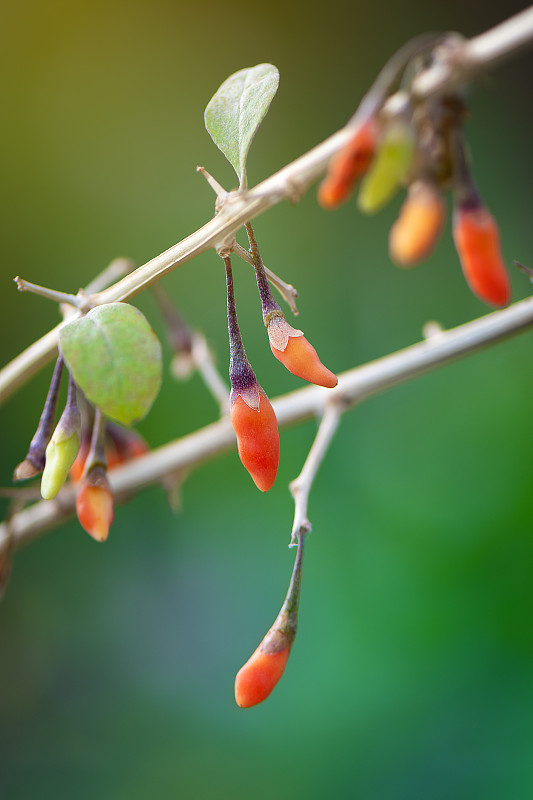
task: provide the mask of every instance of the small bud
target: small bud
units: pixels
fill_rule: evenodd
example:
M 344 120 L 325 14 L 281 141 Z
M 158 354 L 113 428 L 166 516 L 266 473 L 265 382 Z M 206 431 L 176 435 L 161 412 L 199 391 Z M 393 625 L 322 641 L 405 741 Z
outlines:
M 507 305 L 510 298 L 510 282 L 501 253 L 498 226 L 487 208 L 480 204 L 473 207 L 466 205 L 461 206 L 454 211 L 453 230 L 454 240 L 465 278 L 474 294 L 487 303 L 499 307 Z
M 241 462 L 250 474 L 257 487 L 264 492 L 268 491 L 275 482 L 279 463 L 279 434 L 275 413 L 266 395 L 258 383 L 239 391 L 232 390 L 231 405 L 231 422 L 236 435 L 239 455 Z
M 56 496 L 65 482 L 78 453 L 80 444 L 81 418 L 76 399 L 76 386 L 71 376 L 69 376 L 69 386 L 66 406 L 56 428 L 46 449 L 45 462 L 41 483 L 41 493 L 44 500 L 51 500 Z
M 65 436 L 64 430 L 60 428 L 60 423 L 56 429 L 46 449 L 46 460 L 41 482 L 41 493 L 44 500 L 51 500 L 56 496 L 66 481 L 69 471 L 76 458 L 80 445 L 79 435 L 77 431 Z
M 76 499 L 76 508 L 78 519 L 83 528 L 97 541 L 102 542 L 106 540 L 114 517 L 114 498 L 108 482 L 104 467 L 96 465 L 83 480 L 79 488 Z
M 389 237 L 389 250 L 391 258 L 397 265 L 404 267 L 414 266 L 428 257 L 434 249 L 442 232 L 445 219 L 445 205 L 442 196 L 435 186 L 429 182 L 420 180 L 410 185 L 406 199 L 403 204 L 398 218 L 391 229 Z
M 273 311 L 266 318 L 266 326 L 273 355 L 294 375 L 315 384 L 329 388 L 334 388 L 338 383 L 337 377 L 321 363 L 316 351 L 304 336 L 302 331 L 294 329 L 286 320 L 281 311 Z
M 259 704 L 269 696 L 283 674 L 297 630 L 298 612 L 303 551 L 304 534 L 299 533 L 297 553 L 289 587 L 286 598 L 275 622 L 253 654 L 237 674 L 235 682 L 235 698 L 238 705 L 245 708 Z
M 57 403 L 63 366 L 63 358 L 59 356 L 56 363 L 44 407 L 40 419 L 38 427 L 25 458 L 15 469 L 13 479 L 17 481 L 26 480 L 39 474 L 44 470 L 46 448 L 50 441 L 54 428 Z
M 346 145 L 330 161 L 327 175 L 321 184 L 318 191 L 318 200 L 321 206 L 326 209 L 334 209 L 347 199 L 361 176 L 367 171 L 376 149 L 377 127 L 375 122 L 371 120 L 357 129 Z
M 357 203 L 360 210 L 365 213 L 370 214 L 375 213 L 385 206 L 392 198 L 405 178 L 411 165 L 414 151 L 414 141 L 412 133 L 408 126 L 400 121 L 389 124 L 385 130 L 375 159 L 360 188 Z

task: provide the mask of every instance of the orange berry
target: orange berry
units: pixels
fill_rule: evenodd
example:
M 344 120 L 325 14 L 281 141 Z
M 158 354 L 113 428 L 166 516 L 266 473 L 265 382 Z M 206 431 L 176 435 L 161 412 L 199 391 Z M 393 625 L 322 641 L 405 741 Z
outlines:
M 445 219 L 445 204 L 440 192 L 430 183 L 423 181 L 416 181 L 409 188 L 407 197 L 402 206 L 399 217 L 392 227 L 389 236 L 389 250 L 391 259 L 399 266 L 408 267 L 416 265 L 429 256 L 435 247 L 442 232 Z
M 337 377 L 321 363 L 316 351 L 304 336 L 302 331 L 293 328 L 286 320 L 279 307 L 274 309 L 264 316 L 272 352 L 277 359 L 293 374 L 312 383 L 329 388 L 334 388 L 338 382 Z
M 327 175 L 320 185 L 318 192 L 318 200 L 321 206 L 326 209 L 333 209 L 348 199 L 359 178 L 366 172 L 375 153 L 377 134 L 377 127 L 373 120 L 358 128 L 345 146 L 330 161 Z
M 455 243 L 465 278 L 473 292 L 484 301 L 495 306 L 506 306 L 510 298 L 510 283 L 506 268 L 501 254 L 498 227 L 493 217 L 485 207 L 480 205 L 474 208 L 464 207 L 457 209 L 454 214 L 453 233 Z
M 274 483 L 277 473 L 279 461 L 279 434 L 275 413 L 267 397 L 261 388 L 256 384 L 256 394 L 258 401 L 258 409 L 251 407 L 243 398 L 242 394 L 237 393 L 231 407 L 231 422 L 237 438 L 238 451 L 241 462 L 248 471 L 257 487 L 264 492 L 268 491 Z
M 83 528 L 97 541 L 102 542 L 106 540 L 114 517 L 114 500 L 112 492 L 106 485 L 91 485 L 86 479 L 80 487 L 76 499 L 76 510 L 79 521 Z
M 285 669 L 290 652 L 290 645 L 279 652 L 271 653 L 263 652 L 261 644 L 237 674 L 235 682 L 235 698 L 238 705 L 244 709 L 260 703 L 268 697 L 280 679 Z
M 290 337 L 284 351 L 278 350 L 271 344 L 272 353 L 292 374 L 317 385 L 333 389 L 338 383 L 338 378 L 327 368 L 321 362 L 316 351 L 303 335 L 295 337 Z

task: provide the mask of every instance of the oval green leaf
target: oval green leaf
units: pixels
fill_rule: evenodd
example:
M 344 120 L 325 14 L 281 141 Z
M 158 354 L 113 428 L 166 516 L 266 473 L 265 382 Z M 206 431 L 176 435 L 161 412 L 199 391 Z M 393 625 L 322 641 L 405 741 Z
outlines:
M 214 142 L 233 166 L 237 174 L 241 188 L 246 186 L 246 161 L 251 142 L 271 103 L 279 85 L 279 73 L 276 67 L 270 64 L 260 64 L 254 67 L 242 69 L 229 77 L 220 87 L 209 103 L 205 111 L 205 125 Z
M 96 307 L 83 316 L 65 325 L 59 332 L 59 345 L 60 351 L 74 379 L 91 403 L 100 408 L 103 414 L 125 425 L 130 425 L 144 417 L 152 406 L 161 385 L 162 367 L 161 346 L 146 318 L 136 307 L 123 303 L 112 303 Z

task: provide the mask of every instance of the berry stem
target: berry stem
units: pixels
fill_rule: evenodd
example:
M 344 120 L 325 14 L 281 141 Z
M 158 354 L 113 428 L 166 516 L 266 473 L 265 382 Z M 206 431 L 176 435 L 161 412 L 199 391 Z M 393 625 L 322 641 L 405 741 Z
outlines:
M 223 258 L 225 264 L 227 296 L 227 309 L 230 355 L 229 374 L 233 395 L 247 389 L 256 384 L 255 374 L 247 358 L 243 343 L 236 312 L 231 261 L 230 256 Z
M 280 307 L 274 299 L 269 287 L 264 265 L 261 256 L 253 228 L 250 222 L 246 222 L 245 226 L 250 246 L 250 251 L 252 255 L 257 284 L 262 306 L 263 318 L 266 322 L 266 318 L 272 311 L 281 311 Z
M 94 420 L 89 451 L 87 457 L 85 464 L 84 475 L 87 476 L 95 467 L 103 467 L 104 471 L 107 469 L 107 460 L 105 451 L 106 439 L 106 419 L 99 408 L 95 408 Z
M 341 417 L 345 409 L 345 405 L 338 400 L 331 400 L 326 406 L 317 433 L 303 467 L 299 476 L 290 483 L 289 488 L 295 504 L 295 512 L 290 545 L 294 545 L 299 536 L 311 532 L 311 525 L 307 513 L 309 494 L 316 475 L 338 426 Z

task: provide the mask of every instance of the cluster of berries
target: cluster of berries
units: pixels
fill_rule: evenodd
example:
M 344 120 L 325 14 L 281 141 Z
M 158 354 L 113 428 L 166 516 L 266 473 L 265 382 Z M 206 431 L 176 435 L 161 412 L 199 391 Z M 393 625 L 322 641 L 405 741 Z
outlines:
M 148 446 L 138 434 L 105 419 L 98 409 L 93 409 L 86 400 L 70 374 L 65 407 L 57 425 L 55 419 L 64 361 L 60 355 L 56 362 L 50 386 L 38 427 L 25 458 L 15 469 L 14 480 L 18 481 L 28 479 L 42 473 L 41 494 L 44 500 L 54 500 L 68 477 L 77 484 L 76 497 L 76 510 L 80 525 L 97 541 L 106 541 L 114 515 L 114 499 L 107 476 L 108 469 L 147 452 Z
M 389 237 L 389 251 L 392 260 L 401 267 L 412 267 L 425 259 L 433 252 L 444 227 L 446 211 L 443 193 L 447 190 L 454 192 L 453 237 L 465 278 L 473 292 L 482 300 L 496 307 L 507 305 L 510 298 L 510 282 L 501 254 L 497 224 L 483 202 L 470 172 L 462 128 L 465 111 L 463 100 L 457 95 L 437 96 L 415 104 L 407 92 L 399 92 L 395 98 L 401 101 L 391 113 L 387 113 L 387 105 L 372 109 L 371 114 L 355 115 L 353 122 L 353 134 L 347 144 L 331 160 L 327 176 L 319 187 L 318 200 L 325 209 L 335 208 L 347 199 L 358 182 L 362 179 L 357 201 L 360 210 L 368 214 L 378 212 L 394 195 L 403 184 L 407 189 L 407 195 Z
M 257 381 L 253 370 L 246 356 L 236 314 L 231 261 L 227 256 L 224 260 L 226 267 L 227 303 L 230 356 L 229 374 L 231 386 L 231 422 L 236 435 L 240 460 L 250 474 L 257 487 L 264 493 L 271 488 L 276 478 L 279 461 L 279 436 L 276 416 L 266 394 Z M 247 225 L 262 308 L 263 320 L 268 333 L 272 353 L 292 374 L 317 385 L 333 389 L 338 383 L 337 377 L 322 364 L 315 350 L 300 330 L 295 329 L 287 322 L 281 309 L 272 296 L 261 257 L 259 253 L 251 226 Z

